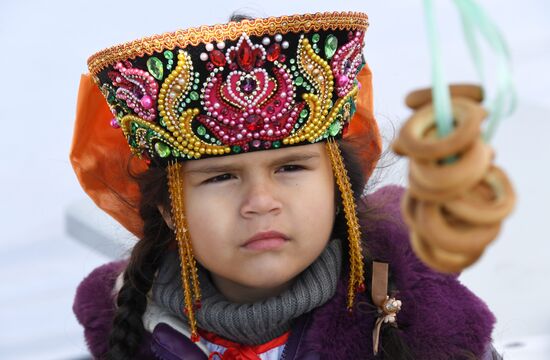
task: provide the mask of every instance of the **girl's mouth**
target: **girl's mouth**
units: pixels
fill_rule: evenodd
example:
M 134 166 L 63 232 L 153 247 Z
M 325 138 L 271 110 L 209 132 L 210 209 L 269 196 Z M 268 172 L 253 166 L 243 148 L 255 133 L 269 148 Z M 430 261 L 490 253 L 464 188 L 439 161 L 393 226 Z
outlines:
M 244 248 L 248 250 L 262 251 L 269 250 L 275 250 L 281 247 L 289 240 L 288 236 L 282 233 L 275 231 L 268 231 L 266 232 L 260 232 L 256 234 L 246 241 L 242 246 Z

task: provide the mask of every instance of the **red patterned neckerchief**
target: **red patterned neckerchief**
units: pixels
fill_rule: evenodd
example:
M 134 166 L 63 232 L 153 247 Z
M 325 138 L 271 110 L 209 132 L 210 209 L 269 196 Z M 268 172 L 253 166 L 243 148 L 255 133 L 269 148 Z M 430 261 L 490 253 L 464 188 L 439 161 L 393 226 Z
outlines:
M 260 360 L 259 355 L 273 349 L 285 344 L 288 340 L 291 331 L 289 331 L 278 337 L 266 343 L 258 345 L 245 345 L 225 339 L 213 333 L 199 329 L 199 334 L 209 342 L 227 349 L 223 354 L 216 352 L 210 354 L 209 359 L 236 360 Z

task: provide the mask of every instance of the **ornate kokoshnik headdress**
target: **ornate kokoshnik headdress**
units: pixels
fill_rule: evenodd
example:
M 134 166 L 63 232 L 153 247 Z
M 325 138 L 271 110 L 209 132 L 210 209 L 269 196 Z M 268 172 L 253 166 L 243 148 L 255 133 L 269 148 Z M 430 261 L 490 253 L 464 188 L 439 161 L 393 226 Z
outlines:
M 185 308 L 194 340 L 198 340 L 193 309 L 201 303 L 195 263 L 185 217 L 183 186 L 180 172 L 183 161 L 309 144 L 324 141 L 342 197 L 348 228 L 350 268 L 347 307 L 352 308 L 356 291 L 364 288 L 364 275 L 359 228 L 351 185 L 335 138 L 357 136 L 370 145 L 370 151 L 362 154 L 366 176 L 370 174 L 380 153 L 381 144 L 377 126 L 372 113 L 371 74 L 363 59 L 362 51 L 369 18 L 363 13 L 344 12 L 276 17 L 198 27 L 150 37 L 112 47 L 95 54 L 88 59 L 90 75 L 84 75 L 81 82 L 71 160 L 83 187 L 97 204 L 138 237 L 143 227 L 136 207 L 140 192 L 125 172 L 131 154 L 135 155 L 132 162 L 140 172 L 152 164 L 167 167 L 172 213 L 180 255 L 185 297 Z

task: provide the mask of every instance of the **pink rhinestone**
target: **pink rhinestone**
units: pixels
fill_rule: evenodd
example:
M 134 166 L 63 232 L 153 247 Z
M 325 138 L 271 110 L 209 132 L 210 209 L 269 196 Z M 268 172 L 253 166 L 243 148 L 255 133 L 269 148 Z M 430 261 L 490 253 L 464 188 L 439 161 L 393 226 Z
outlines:
M 120 126 L 115 118 L 113 118 L 112 120 L 111 118 L 110 125 L 112 127 L 116 129 L 121 127 Z
M 338 86 L 342 87 L 346 85 L 349 82 L 349 78 L 345 75 L 340 75 L 337 80 Z

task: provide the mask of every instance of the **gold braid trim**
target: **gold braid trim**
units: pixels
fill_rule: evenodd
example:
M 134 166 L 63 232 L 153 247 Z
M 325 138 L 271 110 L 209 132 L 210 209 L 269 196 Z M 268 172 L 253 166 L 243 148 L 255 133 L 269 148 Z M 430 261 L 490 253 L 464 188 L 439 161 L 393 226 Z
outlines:
M 181 264 L 181 272 L 184 294 L 185 309 L 184 310 L 187 316 L 191 332 L 191 340 L 198 341 L 197 324 L 194 311 L 196 307 L 200 307 L 200 302 L 201 296 L 197 272 L 196 260 L 193 255 L 191 242 L 185 216 L 184 197 L 183 189 L 184 185 L 181 175 L 182 164 L 175 162 L 168 164 L 168 176 L 169 190 L 171 202 L 172 218 L 175 228 L 176 239 L 178 244 L 179 253 Z
M 88 66 L 91 74 L 95 76 L 103 69 L 119 61 L 143 56 L 147 54 L 151 55 L 155 52 L 161 52 L 167 49 L 171 50 L 177 47 L 184 48 L 190 45 L 196 46 L 202 43 L 236 40 L 244 33 L 251 36 L 274 35 L 278 33 L 285 34 L 291 32 L 313 32 L 323 30 L 338 29 L 365 30 L 369 25 L 367 14 L 356 12 L 326 12 L 312 14 L 272 17 L 262 19 L 246 20 L 239 22 L 232 22 L 210 26 L 201 26 L 147 37 L 107 48 L 92 55 L 88 60 Z
M 341 193 L 345 216 L 347 223 L 348 231 L 350 269 L 348 291 L 347 307 L 351 312 L 356 293 L 365 290 L 364 279 L 364 275 L 363 256 L 361 246 L 361 235 L 356 210 L 356 206 L 353 192 L 348 174 L 344 164 L 338 144 L 332 139 L 328 139 L 326 143 L 326 147 L 331 163 L 336 181 Z

